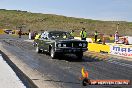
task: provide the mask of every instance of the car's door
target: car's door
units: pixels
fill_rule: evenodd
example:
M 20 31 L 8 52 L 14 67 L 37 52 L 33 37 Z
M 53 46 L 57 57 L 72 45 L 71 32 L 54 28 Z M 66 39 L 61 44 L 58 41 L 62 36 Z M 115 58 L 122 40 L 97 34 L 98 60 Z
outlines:
M 38 44 L 40 49 L 44 49 L 42 50 L 47 51 L 47 43 L 46 45 L 47 39 L 47 33 L 49 32 L 45 31 L 46 32 L 42 33 L 41 38 L 39 40 L 39 44 Z
M 49 49 L 50 40 L 48 36 L 49 33 L 46 31 L 45 31 L 41 39 L 40 38 L 40 43 L 41 49 L 42 47 L 44 51 L 48 51 Z
M 38 43 L 40 43 L 38 45 L 40 49 L 41 49 L 45 50 L 46 48 L 45 47 L 45 43 L 46 39 L 42 38 L 40 38 Z
M 46 33 L 46 37 L 45 44 L 45 48 L 48 52 L 49 50 L 49 46 L 50 46 L 52 41 L 49 36 L 49 33 Z

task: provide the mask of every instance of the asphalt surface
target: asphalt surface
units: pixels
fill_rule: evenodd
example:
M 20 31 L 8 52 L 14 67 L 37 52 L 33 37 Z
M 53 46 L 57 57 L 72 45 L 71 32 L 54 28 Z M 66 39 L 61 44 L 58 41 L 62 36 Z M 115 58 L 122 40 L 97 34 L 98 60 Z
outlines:
M 52 58 L 48 55 L 44 53 L 40 54 L 38 54 L 35 52 L 35 48 L 33 47 L 31 42 L 23 41 L 28 38 L 24 37 L 23 37 L 20 39 L 14 36 L 6 35 L 0 35 L 0 41 L 5 49 L 12 53 L 13 55 L 18 56 L 21 61 L 29 66 L 29 67 L 38 71 L 44 75 L 46 75 L 48 79 L 42 79 L 45 81 L 49 81 L 49 82 L 57 84 L 61 88 L 83 88 L 82 84 L 81 86 L 81 80 L 80 82 L 79 77 L 81 77 L 81 68 L 84 66 L 86 70 L 88 70 L 90 79 L 127 79 L 132 80 L 132 62 L 123 60 L 121 60 L 114 58 L 107 58 L 106 60 L 102 61 L 91 59 L 85 56 L 82 61 L 77 60 L 76 57 L 77 56 L 70 56 L 68 55 L 62 56 L 56 59 L 50 59 Z M 86 86 L 85 88 L 132 88 L 132 85 L 88 85 L 90 86 Z M 38 80 L 40 79 L 35 79 Z

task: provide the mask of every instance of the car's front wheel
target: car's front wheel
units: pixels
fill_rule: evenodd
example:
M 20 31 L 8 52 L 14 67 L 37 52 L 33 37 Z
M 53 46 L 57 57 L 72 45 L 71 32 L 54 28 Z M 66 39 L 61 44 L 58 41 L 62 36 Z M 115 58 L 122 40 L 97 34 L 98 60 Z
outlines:
M 36 50 L 36 52 L 39 53 L 41 53 L 41 51 L 37 45 Z
M 52 48 L 51 47 L 50 54 L 50 55 L 52 59 L 56 58 L 56 54 L 54 49 Z

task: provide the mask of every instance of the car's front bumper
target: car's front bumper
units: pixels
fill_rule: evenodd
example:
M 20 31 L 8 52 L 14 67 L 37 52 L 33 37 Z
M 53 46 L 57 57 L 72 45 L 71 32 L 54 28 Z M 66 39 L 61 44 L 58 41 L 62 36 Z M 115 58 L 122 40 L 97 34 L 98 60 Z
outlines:
M 75 48 L 67 47 L 69 48 L 66 47 L 64 48 L 57 48 L 56 47 L 55 52 L 62 53 L 71 53 L 84 52 L 88 50 L 87 48 Z

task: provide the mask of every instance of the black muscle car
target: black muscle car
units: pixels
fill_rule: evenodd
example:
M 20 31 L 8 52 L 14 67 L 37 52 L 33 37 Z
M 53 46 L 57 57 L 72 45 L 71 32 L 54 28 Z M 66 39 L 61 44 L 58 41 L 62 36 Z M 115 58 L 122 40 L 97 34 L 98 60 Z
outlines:
M 52 58 L 54 58 L 58 55 L 61 54 L 59 55 L 68 54 L 74 54 L 79 58 L 77 59 L 82 59 L 83 55 L 83 51 L 84 52 L 88 50 L 87 45 L 88 45 L 87 41 L 74 39 L 70 34 L 70 33 L 62 31 L 44 31 L 46 32 L 42 33 L 41 38 L 39 39 L 34 40 L 34 43 L 36 47 L 36 52 L 38 53 L 42 53 L 40 52 L 45 51 L 49 53 Z

